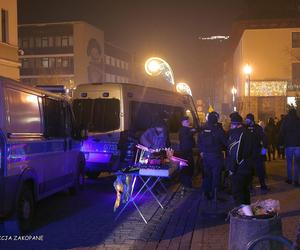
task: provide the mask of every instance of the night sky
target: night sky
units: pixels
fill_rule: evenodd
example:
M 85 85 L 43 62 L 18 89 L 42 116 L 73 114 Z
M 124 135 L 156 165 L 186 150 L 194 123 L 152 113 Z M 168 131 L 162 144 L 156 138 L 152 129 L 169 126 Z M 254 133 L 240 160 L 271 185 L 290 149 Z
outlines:
M 170 64 L 174 72 L 176 81 L 185 81 L 191 85 L 195 96 L 200 96 L 202 77 L 220 62 L 220 50 L 223 45 L 218 42 L 204 42 L 199 40 L 198 36 L 223 35 L 229 35 L 233 20 L 239 16 L 245 7 L 243 0 L 183 0 L 179 1 L 163 0 L 153 0 L 149 1 L 141 0 L 47 0 L 18 0 L 19 23 L 53 22 L 58 21 L 84 20 L 104 30 L 105 34 L 105 39 L 136 54 L 140 66 L 148 56 L 161 56 Z

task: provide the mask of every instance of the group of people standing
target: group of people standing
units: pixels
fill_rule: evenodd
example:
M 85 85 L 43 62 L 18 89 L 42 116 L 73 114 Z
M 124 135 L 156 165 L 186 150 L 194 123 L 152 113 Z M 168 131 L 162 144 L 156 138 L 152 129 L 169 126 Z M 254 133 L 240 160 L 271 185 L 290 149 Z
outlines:
M 300 120 L 295 109 L 291 109 L 286 117 L 281 116 L 281 120 L 275 123 L 275 119 L 270 119 L 265 128 L 256 123 L 254 115 L 250 113 L 243 119 L 238 112 L 234 112 L 230 116 L 231 125 L 229 130 L 225 131 L 221 123 L 219 123 L 219 117 L 218 113 L 214 112 L 209 113 L 206 124 L 200 130 L 198 134 L 198 147 L 200 152 L 200 156 L 203 161 L 203 183 L 202 188 L 207 199 L 210 199 L 220 191 L 221 181 L 221 175 L 222 171 L 226 171 L 229 175 L 231 180 L 231 190 L 235 201 L 237 205 L 244 204 L 250 204 L 250 194 L 252 187 L 253 177 L 256 175 L 259 181 L 261 190 L 265 192 L 270 190 L 266 183 L 266 177 L 265 162 L 268 154 L 270 161 L 272 155 L 275 160 L 275 149 L 278 153 L 278 157 L 284 159 L 286 153 L 287 165 L 287 176 L 286 183 L 292 184 L 296 187 L 300 186 L 298 181 L 299 177 L 300 149 Z M 183 128 L 180 130 L 179 135 L 181 150 L 191 154 L 194 130 L 189 132 L 183 122 Z M 190 165 L 193 169 L 194 165 L 191 157 L 185 157 L 191 161 Z M 189 155 L 184 152 L 184 156 Z M 190 140 L 190 144 L 186 143 Z
M 285 148 L 287 163 L 287 184 L 293 184 L 298 187 L 300 155 L 300 120 L 295 109 L 291 109 L 286 117 L 279 122 L 275 123 L 274 119 L 270 119 L 265 128 L 256 123 L 254 115 L 250 113 L 243 119 L 239 113 L 235 112 L 230 115 L 231 126 L 226 132 L 220 122 L 218 113 L 214 112 L 209 113 L 206 123 L 197 131 L 190 127 L 190 121 L 188 117 L 183 117 L 179 134 L 180 149 L 181 155 L 184 159 L 188 160 L 189 166 L 182 170 L 180 178 L 184 188 L 192 188 L 192 180 L 194 165 L 193 149 L 196 145 L 195 140 L 195 134 L 198 133 L 197 147 L 198 147 L 203 164 L 203 181 L 202 188 L 207 199 L 212 199 L 217 194 L 220 189 L 221 183 L 221 175 L 222 171 L 226 171 L 230 177 L 231 181 L 231 189 L 236 205 L 245 204 L 250 204 L 250 191 L 252 187 L 253 176 L 256 175 L 259 181 L 261 190 L 268 191 L 269 189 L 266 182 L 265 160 L 269 152 L 269 161 L 277 148 L 278 156 L 284 157 L 283 147 Z M 144 133 L 140 139 L 141 143 L 146 146 L 152 148 L 162 148 L 168 146 L 169 142 L 167 133 L 162 123 L 158 123 Z

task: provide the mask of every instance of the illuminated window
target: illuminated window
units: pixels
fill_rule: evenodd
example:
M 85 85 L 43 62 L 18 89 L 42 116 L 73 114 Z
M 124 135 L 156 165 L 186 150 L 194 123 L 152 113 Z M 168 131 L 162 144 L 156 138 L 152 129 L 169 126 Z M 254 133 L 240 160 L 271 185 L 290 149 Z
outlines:
M 300 48 L 300 32 L 292 32 L 292 48 Z
M 69 45 L 69 37 L 67 36 L 63 36 L 61 40 L 61 43 L 62 47 L 68 47 Z
M 49 46 L 49 42 L 48 37 L 42 37 L 41 40 L 41 44 L 42 48 L 50 47 Z
M 68 67 L 69 65 L 69 61 L 67 57 L 64 57 L 62 60 L 62 66 L 64 67 Z
M 292 85 L 299 84 L 300 84 L 300 63 L 293 63 L 292 66 Z
M 8 24 L 8 11 L 3 9 L 1 9 L 1 31 L 2 37 L 1 41 L 4 43 L 8 43 L 9 41 L 9 36 L 8 38 L 9 33 Z
M 42 59 L 42 67 L 44 68 L 48 68 L 49 66 L 49 58 L 47 57 L 43 58 Z

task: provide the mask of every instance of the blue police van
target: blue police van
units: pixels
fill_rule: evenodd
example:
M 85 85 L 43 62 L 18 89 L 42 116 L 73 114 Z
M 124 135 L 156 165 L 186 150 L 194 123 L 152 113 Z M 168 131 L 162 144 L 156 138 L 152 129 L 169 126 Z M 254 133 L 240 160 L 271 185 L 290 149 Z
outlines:
M 69 101 L 64 97 L 20 84 L 12 80 L 6 78 L 0 77 L 0 177 L 0 218 L 14 215 L 22 232 L 30 229 L 34 216 L 36 202 L 50 195 L 62 190 L 67 189 L 74 193 L 78 190 L 81 184 L 85 161 L 83 153 L 80 152 L 81 145 L 80 134 L 75 124 L 72 110 Z

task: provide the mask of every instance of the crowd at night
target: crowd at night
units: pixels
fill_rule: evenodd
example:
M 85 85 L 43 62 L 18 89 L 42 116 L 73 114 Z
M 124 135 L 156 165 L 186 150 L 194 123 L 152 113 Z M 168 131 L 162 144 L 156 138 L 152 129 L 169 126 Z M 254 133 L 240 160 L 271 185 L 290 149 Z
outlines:
M 0 249 L 207 249 L 300 249 L 299 197 L 300 151 L 300 1 L 296 0 L 161 1 L 71 0 L 0 0 Z

